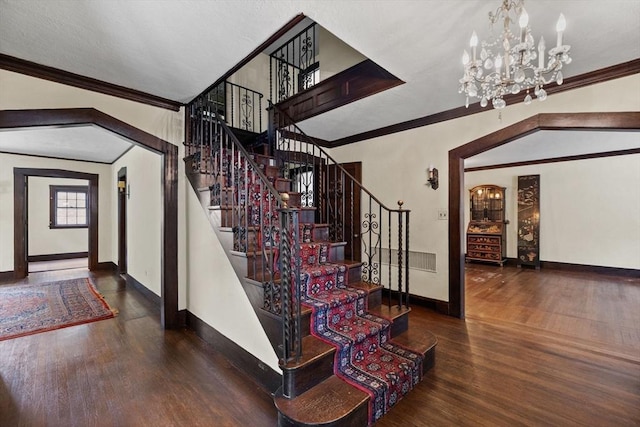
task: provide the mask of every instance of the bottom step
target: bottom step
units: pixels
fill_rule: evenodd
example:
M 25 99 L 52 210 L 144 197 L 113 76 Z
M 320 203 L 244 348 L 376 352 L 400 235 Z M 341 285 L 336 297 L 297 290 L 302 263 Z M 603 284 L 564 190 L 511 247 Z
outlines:
M 294 399 L 288 399 L 281 395 L 281 390 L 276 394 L 275 403 L 278 410 L 278 427 L 311 426 L 332 426 L 359 427 L 366 426 L 368 422 L 368 405 L 369 395 L 351 386 L 334 375 Z

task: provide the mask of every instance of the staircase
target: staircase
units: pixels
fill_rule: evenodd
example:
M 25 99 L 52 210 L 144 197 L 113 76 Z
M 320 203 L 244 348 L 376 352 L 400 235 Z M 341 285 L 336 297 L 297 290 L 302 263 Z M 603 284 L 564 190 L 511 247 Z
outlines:
M 279 355 L 283 373 L 282 386 L 274 393 L 280 426 L 372 426 L 422 379 L 423 374 L 434 365 L 436 340 L 433 336 L 418 342 L 409 332 L 409 273 L 406 256 L 408 250 L 409 210 L 386 208 L 281 112 L 272 107 L 272 122 L 267 145 L 264 136 L 255 135 L 256 142 L 243 130 L 244 145 L 203 96 L 190 105 L 190 124 L 187 141 L 186 169 L 189 180 L 210 213 L 212 223 L 222 242 L 228 241 L 228 255 L 274 348 Z M 383 246 L 396 249 L 398 260 L 383 260 Z M 383 270 L 388 272 L 388 297 L 383 305 Z M 369 205 L 363 214 L 358 212 L 360 202 Z M 249 146 L 260 147 L 258 154 L 246 151 Z

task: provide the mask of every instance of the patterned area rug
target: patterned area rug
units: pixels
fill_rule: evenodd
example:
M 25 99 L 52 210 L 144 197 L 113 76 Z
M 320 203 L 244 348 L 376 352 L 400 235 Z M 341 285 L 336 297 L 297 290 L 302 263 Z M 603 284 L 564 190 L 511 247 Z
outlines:
M 115 313 L 97 291 L 88 278 L 75 279 L 39 284 L 0 285 L 0 340 L 4 340 L 85 323 L 106 319 L 114 317 Z
M 301 303 L 312 308 L 311 331 L 314 336 L 336 347 L 334 366 L 334 373 L 350 384 L 370 395 L 369 408 L 369 424 L 372 425 L 416 385 L 421 379 L 423 359 L 421 355 L 394 343 L 389 339 L 391 322 L 367 312 L 367 293 L 359 289 L 349 288 L 346 284 L 347 268 L 343 265 L 326 263 L 327 245 L 302 243 L 300 261 L 302 273 Z

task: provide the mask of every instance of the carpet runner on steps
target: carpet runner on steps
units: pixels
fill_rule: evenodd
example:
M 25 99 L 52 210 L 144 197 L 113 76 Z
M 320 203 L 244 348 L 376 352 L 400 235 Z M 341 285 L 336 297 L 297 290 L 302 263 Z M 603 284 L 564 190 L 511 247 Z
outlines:
M 369 408 L 369 425 L 373 424 L 393 406 L 421 380 L 423 359 L 421 355 L 391 342 L 389 338 L 390 321 L 373 315 L 367 312 L 367 295 L 365 291 L 348 287 L 346 283 L 347 268 L 343 265 L 327 263 L 328 244 L 314 243 L 302 243 L 299 261 L 301 268 L 301 303 L 312 309 L 311 324 L 311 333 L 318 338 L 336 347 L 334 366 L 334 373 L 348 383 L 370 395 Z

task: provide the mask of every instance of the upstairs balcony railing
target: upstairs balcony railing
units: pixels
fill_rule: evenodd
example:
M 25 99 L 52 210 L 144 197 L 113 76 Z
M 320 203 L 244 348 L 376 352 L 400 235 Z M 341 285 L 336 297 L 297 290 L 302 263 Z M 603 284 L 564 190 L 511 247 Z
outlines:
M 213 111 L 232 128 L 240 129 L 252 132 L 259 133 L 263 132 L 263 124 L 262 117 L 263 111 L 262 94 L 254 90 L 232 83 L 228 81 L 224 81 L 205 94 L 201 95 L 210 103 Z
M 320 79 L 318 56 L 318 25 L 313 23 L 298 33 L 270 55 L 270 92 L 272 102 L 278 103 L 318 83 Z

